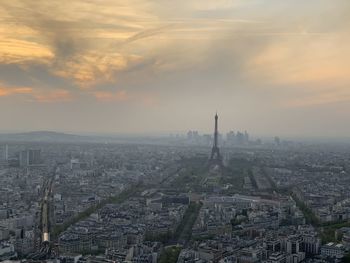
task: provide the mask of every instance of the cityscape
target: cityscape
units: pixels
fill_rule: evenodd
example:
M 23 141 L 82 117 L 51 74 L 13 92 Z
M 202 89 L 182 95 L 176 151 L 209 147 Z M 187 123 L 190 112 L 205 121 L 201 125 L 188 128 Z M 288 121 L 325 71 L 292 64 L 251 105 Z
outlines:
M 309 144 L 285 143 L 276 137 L 271 142 L 251 141 L 247 132 L 229 132 L 224 139 L 219 133 L 219 117 L 216 113 L 213 122 L 213 136 L 203 136 L 191 130 L 182 139 L 182 144 L 165 140 L 163 144 L 143 144 L 83 142 L 79 143 L 29 142 L 12 141 L 1 145 L 1 181 L 0 236 L 1 240 L 0 259 L 7 260 L 61 262 L 180 262 L 218 262 L 222 263 L 251 262 L 339 262 L 348 256 L 350 245 L 350 178 L 348 173 L 350 166 L 350 153 L 347 147 Z M 206 140 L 213 142 L 211 148 L 206 144 Z
M 350 0 L 342 0 L 101 0 L 0 0 L 0 262 L 13 263 L 347 263 L 350 259 Z

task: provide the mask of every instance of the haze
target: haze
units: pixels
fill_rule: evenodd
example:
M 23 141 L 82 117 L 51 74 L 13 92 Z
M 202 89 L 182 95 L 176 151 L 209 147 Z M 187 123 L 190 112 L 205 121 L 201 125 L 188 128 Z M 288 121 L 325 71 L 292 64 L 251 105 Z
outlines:
M 2 0 L 0 4 L 0 132 L 11 131 L 49 130 L 70 132 L 133 133 L 171 132 L 193 129 L 207 132 L 212 131 L 215 111 L 220 115 L 220 131 L 237 130 L 247 130 L 253 134 L 276 135 L 346 137 L 350 132 L 348 117 L 350 113 L 350 2 L 346 0 L 215 0 L 158 1 L 136 0 L 121 1 L 117 0 L 94 1 L 82 0 L 41 1 L 37 0 Z

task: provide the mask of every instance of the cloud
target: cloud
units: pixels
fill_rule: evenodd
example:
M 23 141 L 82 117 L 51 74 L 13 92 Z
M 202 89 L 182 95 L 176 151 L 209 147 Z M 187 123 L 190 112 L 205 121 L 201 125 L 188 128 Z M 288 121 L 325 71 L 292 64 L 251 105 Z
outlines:
M 285 118 L 293 118 L 292 110 L 309 107 L 320 108 L 324 105 L 350 101 L 347 90 L 350 82 L 350 74 L 349 21 L 349 0 L 322 0 L 298 1 L 291 0 L 251 1 L 240 0 L 232 1 L 191 0 L 185 1 L 114 0 L 96 1 L 90 0 L 62 1 L 58 2 L 39 0 L 2 0 L 0 6 L 0 79 L 3 84 L 0 94 L 14 101 L 29 100 L 47 109 L 49 102 L 72 101 L 78 106 L 77 115 L 85 116 L 94 105 L 97 113 L 104 107 L 123 108 L 134 115 L 136 124 L 141 124 L 145 117 L 167 119 L 171 116 L 179 116 L 177 121 L 170 120 L 168 124 L 175 128 L 195 124 L 191 122 L 184 125 L 182 118 L 206 119 L 206 115 L 220 106 L 238 123 L 247 123 L 250 116 L 256 116 L 253 109 L 258 108 L 260 113 L 268 116 L 283 109 Z M 15 87 L 29 87 L 31 92 L 15 91 Z M 159 122 L 159 127 L 168 128 L 167 123 Z M 140 110 L 139 105 L 147 107 L 147 111 Z M 260 123 L 252 117 L 252 122 Z
M 332 35 L 318 36 L 307 36 L 309 35 L 296 38 L 289 38 L 277 40 L 269 44 L 255 57 L 250 61 L 248 66 L 255 70 L 261 76 L 267 81 L 278 84 L 305 83 L 312 83 L 316 84 L 325 83 L 346 83 L 350 82 L 350 69 L 347 61 L 350 59 L 350 53 L 347 46 L 347 40 L 341 37 Z
M 88 88 L 96 86 L 96 84 L 110 82 L 115 81 L 118 77 L 118 73 L 141 62 L 143 60 L 140 57 L 131 55 L 125 55 L 117 53 L 111 53 L 107 55 L 100 52 L 89 52 L 75 56 L 69 61 L 64 64 L 57 67 L 53 70 L 54 74 L 65 78 L 72 79 L 79 87 L 84 88 Z
M 31 94 L 33 91 L 33 89 L 29 87 L 8 87 L 0 85 L 0 97 L 11 96 L 11 95 L 26 94 Z
M 98 101 L 107 102 L 115 102 L 126 101 L 130 99 L 130 97 L 127 92 L 128 91 L 122 90 L 115 92 L 101 91 L 97 91 L 93 93 L 93 94 Z
M 55 90 L 54 90 L 46 92 L 39 92 L 33 95 L 33 99 L 38 102 L 48 103 L 61 102 L 67 102 L 72 100 L 73 99 L 72 95 L 69 91 L 61 89 L 57 89 Z
M 11 30 L 6 31 L 8 38 L 12 37 L 19 47 L 17 52 L 22 54 L 21 59 L 26 62 L 33 60 L 47 65 L 51 73 L 63 78 L 69 79 L 82 88 L 93 87 L 100 83 L 118 80 L 120 74 L 128 71 L 129 67 L 134 68 L 134 64 L 145 64 L 141 61 L 157 61 L 148 55 L 160 57 L 155 54 L 156 50 L 176 39 L 200 40 L 204 38 L 210 39 L 210 35 L 217 31 L 231 27 L 233 23 L 240 23 L 248 21 L 243 19 L 210 19 L 191 17 L 169 17 L 162 19 L 160 5 L 145 1 L 132 1 L 126 5 L 124 1 L 107 1 L 103 6 L 93 1 L 62 1 L 59 5 L 42 1 L 21 1 L 15 0 L 2 2 L 3 10 L 7 18 L 3 22 L 13 28 L 20 28 L 25 34 L 23 38 L 19 35 L 11 35 Z M 165 69 L 166 65 L 173 64 L 167 69 L 182 68 L 183 64 L 176 65 L 176 61 L 163 61 L 159 65 L 149 65 L 161 70 Z M 212 8 L 223 8 L 231 6 L 224 2 L 212 5 L 208 1 L 202 5 Z M 188 10 L 196 12 L 199 2 L 193 1 L 187 6 Z M 13 58 L 17 54 L 13 52 L 7 58 L 6 63 L 15 63 L 19 61 Z M 170 5 L 168 11 L 178 9 L 177 5 Z M 41 55 L 41 61 L 36 57 Z M 144 41 L 149 41 L 145 46 Z M 34 47 L 38 49 L 34 53 Z M 12 26 L 14 20 L 16 25 Z
M 324 89 L 320 92 L 314 90 L 312 91 L 306 92 L 306 94 L 298 98 L 294 98 L 290 99 L 283 103 L 282 107 L 298 108 L 305 107 L 315 107 L 330 104 L 334 104 L 346 102 L 350 102 L 350 91 L 348 87 L 342 87 L 338 88 L 334 87 L 332 88 Z
M 31 41 L 25 41 L 14 39 L 0 39 L 0 64 L 21 64 L 32 61 L 39 61 L 44 64 L 48 64 L 53 57 L 53 53 L 46 46 L 30 42 Z
M 159 104 L 157 97 L 153 94 L 147 93 L 149 94 L 147 94 L 143 92 L 134 92 L 132 93 L 125 90 L 120 90 L 116 91 L 96 91 L 92 92 L 92 94 L 98 102 L 106 102 L 110 103 L 115 102 L 128 102 L 129 105 L 132 104 L 142 105 L 146 107 L 157 107 Z
M 73 99 L 72 95 L 69 91 L 62 89 L 47 90 L 28 87 L 20 87 L 8 86 L 0 85 L 0 98 L 2 97 L 17 96 L 24 96 L 24 99 L 28 101 L 41 102 L 65 102 L 70 101 Z

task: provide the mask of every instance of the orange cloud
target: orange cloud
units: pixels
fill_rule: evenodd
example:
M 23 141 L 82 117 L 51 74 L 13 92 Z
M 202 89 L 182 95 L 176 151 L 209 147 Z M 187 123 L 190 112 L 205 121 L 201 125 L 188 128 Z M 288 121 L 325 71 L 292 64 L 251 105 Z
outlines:
M 28 61 L 39 61 L 46 64 L 51 60 L 54 56 L 48 47 L 34 42 L 26 41 L 18 39 L 5 39 L 0 39 L 0 63 L 8 64 L 15 63 L 19 64 Z
M 29 94 L 33 92 L 33 89 L 29 87 L 0 87 L 0 97 L 8 96 L 16 94 Z
M 107 82 L 111 82 L 115 80 L 115 72 L 121 71 L 125 69 L 129 66 L 140 61 L 142 57 L 130 55 L 123 55 L 118 53 L 110 54 L 105 54 L 98 52 L 93 52 L 88 52 L 81 55 L 78 55 L 72 58 L 68 61 L 65 61 L 58 66 L 59 67 L 53 69 L 54 74 L 68 79 L 72 79 L 76 83 L 82 88 L 88 88 L 99 83 Z
M 248 63 L 248 69 L 252 70 L 253 74 L 264 79 L 264 81 L 274 84 L 291 84 L 308 83 L 317 84 L 326 82 L 333 85 L 338 85 L 350 82 L 350 69 L 349 65 L 350 53 L 347 44 L 350 38 L 341 38 L 338 36 L 327 35 L 317 36 L 310 36 L 306 35 L 291 39 L 289 38 L 274 42 L 267 46 L 261 53 L 254 57 Z
M 282 101 L 281 107 L 305 107 L 343 102 L 350 101 L 350 92 L 348 85 L 350 82 L 350 52 L 347 44 L 350 39 L 348 36 L 342 36 L 335 34 L 311 35 L 306 34 L 302 36 L 290 37 L 281 38 L 269 44 L 247 62 L 247 68 L 250 79 L 262 87 L 269 87 L 271 91 L 276 90 L 285 97 Z
M 120 90 L 122 91 L 112 92 L 102 91 L 98 91 L 93 93 L 95 97 L 98 101 L 102 101 L 106 102 L 111 101 L 125 101 L 131 98 L 125 90 Z
M 59 102 L 68 101 L 72 100 L 72 96 L 70 92 L 66 90 L 62 89 L 57 89 L 49 91 L 43 89 L 28 87 L 18 87 L 0 86 L 0 97 L 12 96 L 17 95 L 27 95 L 27 99 L 29 97 L 31 101 L 44 102 Z
M 343 88 L 339 89 L 334 88 L 333 90 L 326 90 L 318 92 L 315 91 L 314 94 L 313 94 L 296 99 L 291 99 L 286 102 L 288 103 L 283 103 L 283 105 L 281 106 L 292 107 L 304 107 L 320 105 L 329 104 L 335 103 L 346 102 L 350 101 L 350 92 L 347 88 Z
M 153 107 L 157 106 L 158 102 L 157 98 L 154 95 L 141 93 L 134 93 L 130 94 L 130 93 L 124 90 L 121 90 L 116 92 L 102 91 L 97 91 L 92 93 L 96 100 L 102 102 L 124 102 L 126 101 L 143 105 L 149 107 Z
M 61 89 L 57 89 L 57 90 L 50 91 L 48 92 L 38 93 L 33 96 L 36 101 L 41 102 L 63 102 L 70 101 L 72 100 L 72 96 L 70 92 L 66 90 Z

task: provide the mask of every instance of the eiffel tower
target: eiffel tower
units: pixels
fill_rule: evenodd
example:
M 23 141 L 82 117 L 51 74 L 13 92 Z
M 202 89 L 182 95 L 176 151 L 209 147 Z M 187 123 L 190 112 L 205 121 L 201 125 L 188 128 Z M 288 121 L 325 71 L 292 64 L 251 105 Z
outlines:
M 216 112 L 215 117 L 215 122 L 214 137 L 214 141 L 211 154 L 210 160 L 209 160 L 211 164 L 217 165 L 221 166 L 222 164 L 222 157 L 220 153 L 220 151 L 218 145 L 218 116 Z

